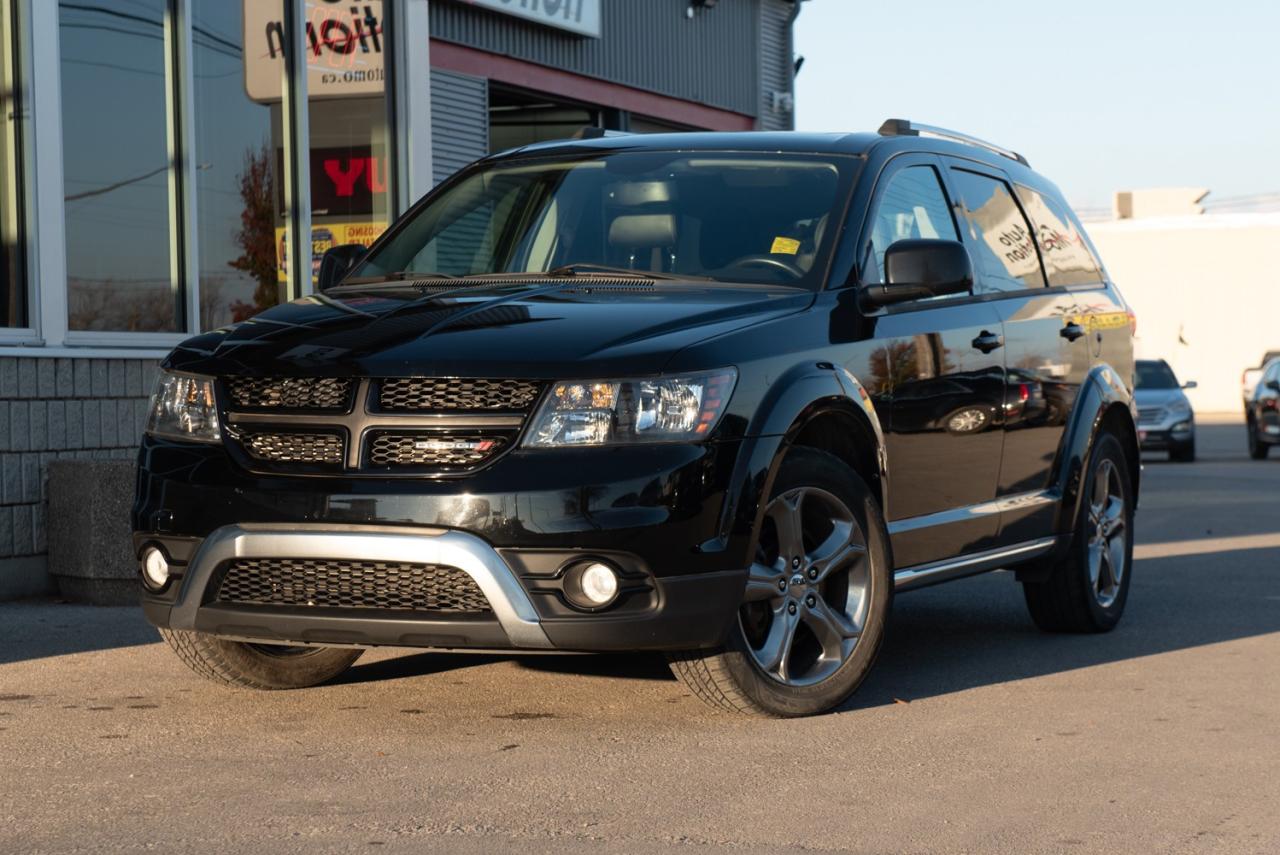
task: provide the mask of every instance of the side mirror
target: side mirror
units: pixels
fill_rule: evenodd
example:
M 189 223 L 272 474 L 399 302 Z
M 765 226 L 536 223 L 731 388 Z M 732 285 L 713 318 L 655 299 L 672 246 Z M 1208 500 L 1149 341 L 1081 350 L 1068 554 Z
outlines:
M 338 284 L 346 275 L 364 256 L 367 248 L 361 244 L 346 244 L 333 247 L 326 251 L 322 257 L 317 275 L 317 289 L 322 292 Z
M 1194 389 L 1198 387 L 1198 383 L 1195 381 L 1186 381 L 1181 387 L 1186 390 Z
M 1266 385 L 1267 388 L 1280 394 L 1280 380 L 1274 380 L 1274 379 L 1267 382 Z
M 884 258 L 884 283 L 865 286 L 860 291 L 863 300 L 874 308 L 919 299 L 971 292 L 973 285 L 973 266 L 968 252 L 959 241 L 928 239 L 907 239 L 895 242 L 887 249 Z

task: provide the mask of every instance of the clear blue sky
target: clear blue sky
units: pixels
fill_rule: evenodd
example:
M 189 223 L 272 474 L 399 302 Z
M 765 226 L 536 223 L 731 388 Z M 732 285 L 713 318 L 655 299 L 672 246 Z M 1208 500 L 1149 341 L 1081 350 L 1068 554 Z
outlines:
M 887 117 L 900 117 L 970 132 L 1024 153 L 1036 169 L 1056 181 L 1077 207 L 1109 207 L 1114 190 L 1159 186 L 1199 186 L 1211 188 L 1211 199 L 1280 191 L 1280 0 L 1074 0 L 1044 3 L 947 0 L 809 0 L 796 23 L 796 51 L 807 60 L 797 79 L 797 127 L 801 130 L 873 130 Z

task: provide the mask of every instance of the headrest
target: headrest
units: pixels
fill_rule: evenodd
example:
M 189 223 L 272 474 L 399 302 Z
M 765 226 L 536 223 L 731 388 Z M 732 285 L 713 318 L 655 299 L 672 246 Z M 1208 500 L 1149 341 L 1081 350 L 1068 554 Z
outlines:
M 637 214 L 618 216 L 613 220 L 609 233 L 609 244 L 630 248 L 673 246 L 676 242 L 675 216 L 668 214 Z
M 673 187 L 668 181 L 651 181 L 624 182 L 612 186 L 611 201 L 615 204 L 628 207 L 659 203 L 670 203 L 674 198 Z

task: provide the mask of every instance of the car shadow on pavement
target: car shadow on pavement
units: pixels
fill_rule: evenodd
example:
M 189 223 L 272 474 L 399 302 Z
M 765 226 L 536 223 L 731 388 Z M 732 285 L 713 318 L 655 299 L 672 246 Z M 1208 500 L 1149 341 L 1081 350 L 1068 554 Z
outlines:
M 501 662 L 511 662 L 523 669 L 536 672 L 640 680 L 675 680 L 661 655 L 650 653 L 585 654 L 498 654 L 435 652 L 423 652 L 357 665 L 332 683 L 337 684 L 372 682 L 429 675 Z
M 1261 571 L 1280 562 L 1280 549 L 1263 549 L 1137 560 L 1124 619 L 1113 632 L 1097 634 L 1051 634 L 1041 632 L 1029 618 L 1019 585 L 1009 573 L 990 574 L 904 595 L 896 601 L 889 632 L 873 672 L 842 709 L 850 710 L 911 701 L 976 688 L 1280 632 L 1280 579 Z
M 1125 619 L 1111 633 L 1078 635 L 1042 633 L 1029 619 L 1019 586 L 1010 573 L 994 573 L 903 595 L 896 600 L 888 634 L 873 671 L 856 694 L 840 709 L 848 711 L 914 700 L 1245 638 L 1280 632 L 1280 581 L 1258 570 L 1280 561 L 1280 549 L 1255 549 L 1137 560 Z M 531 672 L 656 681 L 674 680 L 661 654 L 497 655 L 458 653 L 420 653 L 358 665 L 337 682 L 348 683 L 411 677 L 510 661 Z M 1206 572 L 1214 573 L 1216 583 L 1208 591 L 1202 583 Z
M 0 603 L 0 665 L 21 661 L 124 647 L 152 644 L 160 640 L 158 631 L 148 624 L 137 607 L 104 607 L 80 605 L 42 599 Z

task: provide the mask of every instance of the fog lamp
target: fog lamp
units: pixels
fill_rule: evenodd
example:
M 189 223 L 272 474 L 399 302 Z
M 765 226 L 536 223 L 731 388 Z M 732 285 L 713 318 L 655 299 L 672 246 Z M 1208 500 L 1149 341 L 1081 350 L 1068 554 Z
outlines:
M 612 566 L 598 561 L 589 561 L 574 565 L 565 577 L 565 594 L 573 604 L 585 609 L 599 609 L 608 606 L 616 599 L 619 592 L 619 576 Z
M 1185 433 L 1190 431 L 1191 426 L 1190 422 L 1183 421 L 1175 424 L 1171 429 L 1173 433 Z
M 167 560 L 162 551 L 155 547 L 148 547 L 143 553 L 141 561 L 142 576 L 147 587 L 156 591 L 163 589 L 170 579 L 170 570 Z

